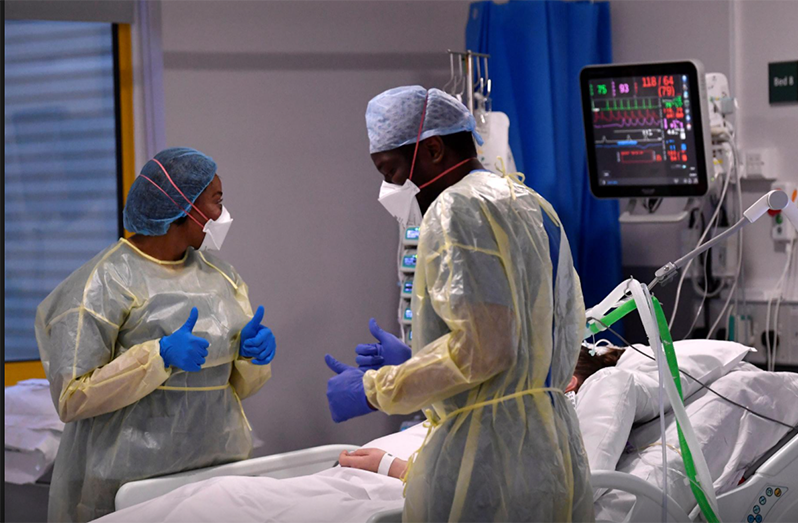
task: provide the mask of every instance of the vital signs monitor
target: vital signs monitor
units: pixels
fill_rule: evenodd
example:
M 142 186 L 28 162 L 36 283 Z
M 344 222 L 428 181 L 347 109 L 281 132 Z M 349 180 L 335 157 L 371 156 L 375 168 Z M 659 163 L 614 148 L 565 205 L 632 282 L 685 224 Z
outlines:
M 705 194 L 708 187 L 708 174 L 712 168 L 711 144 L 704 68 L 699 61 L 587 66 L 579 73 L 591 190 L 597 198 L 697 197 Z

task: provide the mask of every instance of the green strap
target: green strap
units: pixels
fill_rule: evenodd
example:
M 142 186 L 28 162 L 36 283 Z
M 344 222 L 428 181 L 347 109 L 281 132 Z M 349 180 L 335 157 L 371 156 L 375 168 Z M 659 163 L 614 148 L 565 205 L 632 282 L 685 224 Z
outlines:
M 691 451 L 683 435 L 681 427 L 677 419 L 677 428 L 683 462 L 690 485 L 692 491 L 705 520 L 709 523 L 718 523 L 719 519 L 714 512 L 698 482 L 695 465 Z M 663 347 L 668 367 L 680 398 L 683 402 L 683 395 L 679 369 L 673 345 L 672 337 L 661 305 L 657 298 L 652 297 L 655 312 L 657 320 L 659 333 L 663 343 Z M 591 322 L 588 326 L 589 332 L 596 334 L 606 329 L 605 325 L 609 327 L 638 308 L 634 300 L 629 300 L 602 318 L 599 322 Z M 667 482 L 667 477 L 662 479 Z
M 607 328 L 602 325 L 611 326 L 618 321 L 633 311 L 637 309 L 637 306 L 634 300 L 629 300 L 621 305 L 599 320 L 602 323 L 596 322 L 590 323 L 588 327 L 591 333 L 596 334 L 600 333 Z
M 690 482 L 690 487 L 705 519 L 709 523 L 718 523 L 719 521 L 697 479 L 696 469 L 691 450 L 685 439 L 680 425 L 677 419 L 677 428 L 683 463 Z M 652 298 L 660 335 L 662 339 L 664 352 L 669 369 L 680 398 L 683 402 L 683 394 L 679 369 L 673 345 L 672 337 L 661 305 L 657 298 Z

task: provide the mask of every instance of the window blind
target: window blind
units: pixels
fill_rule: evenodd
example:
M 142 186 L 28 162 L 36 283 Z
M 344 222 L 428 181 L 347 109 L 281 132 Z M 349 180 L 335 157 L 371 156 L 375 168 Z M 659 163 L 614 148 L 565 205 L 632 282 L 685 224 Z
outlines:
M 31 21 L 5 20 L 5 362 L 39 359 L 34 329 L 36 307 L 68 275 L 119 237 L 119 219 L 116 120 L 113 25 L 104 23 Z

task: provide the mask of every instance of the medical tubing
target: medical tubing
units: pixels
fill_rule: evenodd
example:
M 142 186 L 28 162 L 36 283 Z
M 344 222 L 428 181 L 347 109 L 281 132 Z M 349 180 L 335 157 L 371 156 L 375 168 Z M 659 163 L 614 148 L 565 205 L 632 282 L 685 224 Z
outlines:
M 651 346 L 660 359 L 664 354 L 667 364 L 676 366 L 675 383 L 667 379 L 663 381 L 677 424 L 680 446 L 683 450 L 685 469 L 689 476 L 695 478 L 698 485 L 691 488 L 705 519 L 710 523 L 717 523 L 717 503 L 709 471 L 682 401 L 680 382 L 672 340 L 661 308 L 650 294 L 648 288 L 632 279 L 630 287 L 633 297 L 638 304 L 638 310 Z M 690 447 L 700 449 L 697 455 L 693 456 Z M 659 326 L 661 322 L 665 322 L 664 337 L 663 329 Z
M 652 334 L 653 329 L 652 322 L 653 311 L 650 306 L 651 298 L 648 289 L 639 284 L 631 278 L 629 284 L 633 299 L 638 306 L 637 309 L 649 340 L 651 348 L 655 351 L 658 376 L 658 397 L 661 438 L 663 443 L 662 456 L 662 475 L 663 479 L 662 488 L 663 495 L 662 500 L 662 519 L 663 523 L 667 522 L 667 508 L 668 498 L 667 467 L 666 428 L 664 410 L 664 395 L 667 378 L 664 371 L 664 357 L 662 344 L 660 338 Z M 671 396 L 668 389 L 668 396 Z M 644 313 L 648 313 L 648 317 Z
M 744 222 L 737 231 L 738 235 L 738 251 L 737 270 L 735 275 L 734 282 L 729 292 L 727 299 L 716 320 L 708 331 L 706 339 L 710 339 L 715 330 L 726 313 L 733 296 L 735 300 L 735 315 L 737 312 L 737 292 L 741 277 L 743 273 L 742 255 L 743 251 L 743 230 Z M 740 180 L 738 174 L 738 154 L 736 146 L 733 142 L 729 141 L 733 156 L 733 171 L 735 174 L 738 197 L 738 205 L 741 216 L 740 222 L 744 221 L 742 201 L 742 192 Z M 742 290 L 744 304 L 745 300 L 744 285 L 740 286 Z M 727 340 L 731 334 L 727 328 Z M 725 235 L 725 238 L 731 235 Z
M 691 448 L 688 444 L 688 439 L 696 441 L 688 417 L 685 424 L 679 420 L 679 410 L 683 411 L 686 418 L 686 413 L 682 402 L 675 406 L 672 400 L 672 404 L 677 423 L 677 431 L 683 456 L 683 460 L 688 476 L 691 480 L 691 489 L 703 514 L 709 523 L 720 521 L 717 515 L 717 502 L 714 495 L 714 486 L 700 447 L 696 447 L 700 454 L 698 460 L 694 459 Z M 678 365 L 673 347 L 673 343 L 664 313 L 658 300 L 652 297 L 651 301 L 653 305 L 666 359 L 680 402 L 683 401 L 683 395 Z M 692 483 L 697 478 L 700 484 Z M 706 491 L 702 486 L 706 485 Z
M 773 294 L 769 297 L 768 301 L 765 332 L 767 356 L 767 366 L 769 371 L 774 371 L 775 367 L 775 360 L 777 348 L 776 342 L 778 337 L 778 313 L 783 293 L 783 281 L 788 273 L 792 260 L 793 247 L 795 239 L 787 245 L 788 253 L 787 260 L 783 270 L 773 292 L 778 292 L 778 299 L 775 314 L 774 322 L 775 326 L 774 344 L 772 347 L 769 334 L 771 317 L 771 310 L 773 299 Z
M 774 317 L 774 328 L 777 334 L 778 333 L 779 323 L 779 315 L 780 307 L 784 294 L 784 288 L 786 285 L 786 280 L 779 287 L 779 292 Z M 788 276 L 791 265 L 794 258 L 794 248 L 795 240 L 792 240 L 787 246 L 789 253 L 782 279 L 789 279 Z M 777 342 L 773 348 L 773 370 L 775 370 L 776 355 L 778 347 L 778 343 Z M 776 335 L 774 342 L 779 338 Z
M 738 293 L 735 294 L 734 301 L 734 315 L 739 314 L 739 307 L 738 294 L 742 296 L 743 312 L 747 312 L 747 304 L 745 290 L 745 273 L 742 261 L 744 245 L 744 233 L 742 229 L 738 233 L 739 242 L 738 249 L 738 274 L 737 278 L 741 282 Z M 738 210 L 742 218 L 743 209 L 742 188 L 739 173 L 739 152 L 736 145 L 733 140 L 729 142 L 731 146 L 733 157 L 736 181 L 737 180 Z M 730 333 L 727 329 L 727 340 Z
M 788 270 L 790 262 L 790 257 L 788 256 L 787 262 L 768 300 L 766 317 L 765 336 L 766 340 L 765 340 L 767 356 L 767 370 L 772 372 L 775 367 L 775 346 L 772 346 L 769 334 L 771 323 L 771 316 L 773 297 L 773 293 L 777 292 L 781 295 L 781 285 L 785 275 Z M 774 343 L 778 337 L 774 336 Z M 778 325 L 776 321 L 776 329 L 778 329 Z
M 731 176 L 728 172 L 726 177 L 718 205 L 708 224 L 704 232 L 697 242 L 697 248 L 701 247 L 702 243 L 712 227 L 714 222 L 718 219 L 719 215 L 729 184 Z M 690 258 L 686 263 L 679 284 L 675 300 L 673 312 L 669 322 L 669 327 L 671 329 L 678 309 L 682 286 L 687 273 L 694 258 Z M 684 263 L 686 258 L 693 254 L 698 255 L 706 249 L 702 249 L 695 253 L 691 252 L 678 260 L 674 264 L 677 268 L 681 268 L 680 263 Z M 706 247 L 707 249 L 714 245 L 711 240 Z M 719 238 L 725 236 L 722 233 Z
M 663 495 L 661 516 L 663 523 L 667 522 L 668 485 L 667 478 L 668 463 L 667 454 L 667 443 L 666 438 L 667 428 L 665 416 L 664 403 L 666 393 L 665 390 L 665 382 L 667 378 L 665 372 L 662 354 L 658 354 L 656 359 L 658 374 L 658 397 L 660 425 L 662 447 L 661 451 L 662 457 L 662 489 Z
M 727 402 L 737 407 L 765 420 L 772 422 L 792 430 L 798 429 L 798 426 L 793 426 L 765 415 L 759 413 L 739 403 L 724 396 L 690 374 L 679 368 L 680 373 L 696 382 L 703 388 Z M 617 336 L 622 342 L 626 344 L 627 348 L 631 348 L 641 355 L 655 362 L 653 357 L 640 350 L 632 344 L 610 326 L 612 324 L 606 324 L 600 319 L 590 318 L 590 320 L 601 324 L 605 330 L 607 330 Z
M 697 277 L 690 280 L 694 291 L 702 296 L 700 303 L 693 320 L 684 337 L 687 338 L 696 326 L 697 322 L 701 315 L 708 296 L 707 291 L 709 285 L 708 264 L 709 258 L 708 253 L 704 254 L 703 271 L 703 275 L 706 288 L 699 288 Z M 718 286 L 717 292 L 720 292 L 724 288 L 724 284 L 722 281 Z M 715 295 L 713 290 L 712 298 Z

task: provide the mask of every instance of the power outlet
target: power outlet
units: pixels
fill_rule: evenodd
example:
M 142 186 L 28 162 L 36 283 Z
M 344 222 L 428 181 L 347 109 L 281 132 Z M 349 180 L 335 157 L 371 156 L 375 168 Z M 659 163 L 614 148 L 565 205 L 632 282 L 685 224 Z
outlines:
M 719 278 L 732 278 L 737 274 L 738 250 L 738 243 L 737 238 L 733 238 L 712 248 L 710 252 L 712 261 L 713 275 Z M 716 236 L 720 235 L 728 229 L 726 228 L 718 228 Z
M 772 234 L 773 240 L 777 242 L 788 242 L 793 241 L 796 237 L 796 230 L 792 225 L 788 223 L 783 214 L 780 212 L 773 215 Z M 794 203 L 798 197 L 798 187 L 795 183 L 783 181 L 772 182 L 771 189 L 784 191 Z
M 748 178 L 764 180 L 774 179 L 773 173 L 775 172 L 773 161 L 774 154 L 771 148 L 764 148 L 760 149 L 749 149 L 744 152 L 744 177 Z

